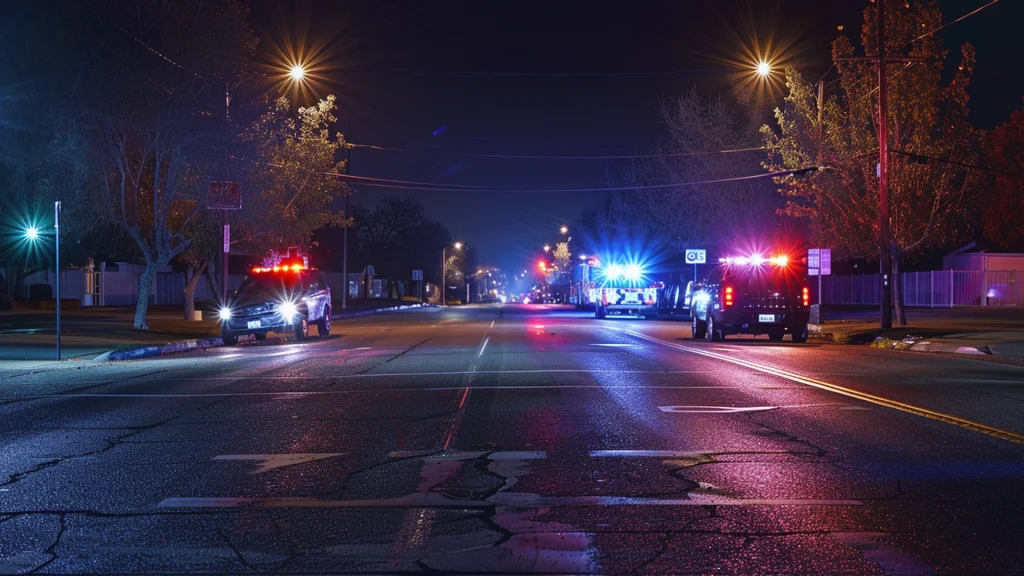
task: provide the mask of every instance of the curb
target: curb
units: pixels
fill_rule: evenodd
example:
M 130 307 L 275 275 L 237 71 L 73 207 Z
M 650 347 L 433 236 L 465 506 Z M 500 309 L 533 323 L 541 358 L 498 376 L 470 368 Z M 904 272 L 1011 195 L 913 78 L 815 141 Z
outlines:
M 116 350 L 103 353 L 93 359 L 94 362 L 134 360 L 198 350 L 220 347 L 224 345 L 222 337 L 212 337 L 214 338 L 184 340 L 161 345 L 149 345 L 126 350 Z M 383 312 L 424 307 L 424 304 L 410 304 L 363 311 L 341 315 L 333 315 L 333 319 L 343 319 L 360 316 L 366 316 Z
M 132 360 L 152 357 L 223 346 L 223 339 L 219 337 L 214 338 L 185 340 L 156 346 L 147 346 L 126 350 L 115 350 L 97 356 L 94 360 L 98 362 Z
M 910 346 L 910 350 L 919 352 L 948 353 L 978 355 L 993 355 L 991 349 L 987 346 L 978 347 L 964 346 L 954 343 L 935 342 L 921 341 Z

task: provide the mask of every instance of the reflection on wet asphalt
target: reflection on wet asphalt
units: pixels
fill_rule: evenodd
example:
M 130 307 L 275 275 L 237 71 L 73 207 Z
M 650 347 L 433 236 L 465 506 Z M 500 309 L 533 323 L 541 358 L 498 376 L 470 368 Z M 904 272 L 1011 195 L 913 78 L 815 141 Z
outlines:
M 6 445 L 0 455 L 0 573 L 193 573 L 197 572 L 346 573 L 600 573 L 841 574 L 1013 573 L 1024 563 L 1018 540 L 1024 521 L 1024 449 L 1020 414 L 1024 369 L 1013 366 L 848 347 L 729 339 L 713 346 L 690 340 L 688 322 L 598 321 L 562 307 L 479 307 L 398 312 L 335 323 L 330 339 L 258 343 L 141 361 L 104 364 L 76 363 L 37 371 L 1 371 L 0 425 Z

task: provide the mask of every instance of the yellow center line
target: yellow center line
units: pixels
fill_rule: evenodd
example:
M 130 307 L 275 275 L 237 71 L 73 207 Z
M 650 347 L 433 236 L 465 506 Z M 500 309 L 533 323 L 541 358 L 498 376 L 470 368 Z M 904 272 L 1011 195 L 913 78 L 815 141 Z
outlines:
M 621 330 L 629 335 L 676 349 L 733 363 L 756 371 L 781 377 L 791 381 L 863 401 L 953 425 L 1015 443 L 1024 444 L 1024 435 L 994 427 L 970 420 L 916 406 L 812 378 L 762 364 L 725 355 L 698 348 L 673 343 L 630 330 Z

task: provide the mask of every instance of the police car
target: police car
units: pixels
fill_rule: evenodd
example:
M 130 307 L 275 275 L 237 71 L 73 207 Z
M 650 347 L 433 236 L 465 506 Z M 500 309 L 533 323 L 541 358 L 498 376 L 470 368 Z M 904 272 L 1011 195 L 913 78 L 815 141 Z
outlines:
M 320 271 L 306 268 L 301 261 L 285 260 L 280 265 L 269 268 L 254 268 L 244 280 L 233 300 L 220 310 L 221 332 L 225 345 L 234 345 L 241 335 L 253 334 L 257 340 L 265 340 L 269 332 L 294 334 L 297 340 L 302 341 L 308 338 L 311 325 L 315 324 L 319 336 L 328 336 L 331 328 L 331 291 Z
M 781 341 L 788 333 L 794 342 L 806 342 L 809 317 L 809 292 L 806 283 L 806 269 L 803 263 L 791 261 L 786 255 L 770 257 L 760 254 L 720 258 L 719 263 L 706 278 L 694 286 L 691 302 L 691 337 L 719 341 L 729 334 L 767 334 L 771 340 Z

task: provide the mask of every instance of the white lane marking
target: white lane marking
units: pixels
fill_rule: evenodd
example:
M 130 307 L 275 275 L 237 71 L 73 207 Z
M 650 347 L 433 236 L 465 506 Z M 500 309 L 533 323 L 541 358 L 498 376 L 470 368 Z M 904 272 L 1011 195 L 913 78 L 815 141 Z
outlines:
M 453 461 L 472 460 L 486 456 L 488 460 L 494 461 L 509 460 L 534 460 L 547 458 L 547 453 L 543 451 L 499 451 L 495 452 L 479 451 L 449 451 L 441 453 L 423 450 L 425 451 L 394 451 L 389 453 L 388 458 L 399 459 L 421 457 L 427 461 Z
M 485 338 L 478 353 L 477 358 L 480 358 L 484 352 L 489 341 L 489 337 L 485 337 Z
M 812 454 L 808 452 L 796 452 L 788 450 L 715 450 L 693 451 L 659 450 L 596 450 L 589 453 L 590 457 L 641 457 L 664 458 L 693 458 L 714 455 L 766 454 L 797 454 L 801 455 Z
M 490 324 L 490 328 L 493 328 L 495 323 L 495 322 L 493 319 L 492 322 Z
M 10 400 L 70 398 L 169 398 L 246 397 L 278 396 L 291 397 L 369 393 L 393 393 L 449 391 L 464 390 L 463 385 L 453 387 L 426 387 L 412 388 L 406 387 L 338 390 L 255 392 L 187 393 L 86 393 L 28 395 L 18 396 L 0 396 L 0 400 Z M 722 390 L 799 390 L 802 386 L 693 385 L 567 385 L 477 385 L 478 389 L 509 390 L 586 389 L 603 390 L 607 389 L 642 390 L 648 389 L 655 390 L 700 390 L 705 389 Z
M 715 413 L 720 414 L 749 412 L 768 411 L 782 409 L 815 407 L 828 406 L 843 406 L 839 403 L 820 403 L 816 404 L 804 404 L 798 405 L 776 406 L 739 407 L 729 406 L 657 406 L 661 411 L 669 413 Z
M 487 370 L 390 373 L 380 372 L 353 374 L 323 375 L 324 374 L 302 376 L 294 375 L 283 376 L 269 375 L 250 375 L 231 377 L 224 377 L 214 376 L 194 378 L 160 378 L 160 382 L 186 382 L 193 383 L 199 381 L 233 381 L 258 379 L 263 380 L 300 380 L 307 381 L 341 379 L 378 378 L 453 376 L 472 374 L 498 374 L 505 375 L 528 374 L 564 373 L 637 374 L 684 374 L 717 373 L 717 371 L 708 369 L 696 370 L 632 370 L 610 369 L 531 369 L 527 370 Z M 102 380 L 81 380 L 76 383 L 111 383 L 108 379 Z
M 637 344 L 617 343 L 591 343 L 590 345 L 594 346 L 607 347 L 637 347 Z
M 222 359 L 228 359 L 240 357 L 244 354 L 240 353 L 228 353 L 230 354 L 226 354 L 218 355 L 217 358 Z
M 256 461 L 262 463 L 259 468 L 250 474 L 257 474 L 264 473 L 271 470 L 288 466 L 345 455 L 343 453 L 298 453 L 294 454 L 249 454 L 227 455 L 219 455 L 213 458 L 214 461 Z
M 175 507 L 179 508 L 234 507 L 249 505 L 271 508 L 441 508 L 464 509 L 491 508 L 495 506 L 510 506 L 524 508 L 599 506 L 827 506 L 859 506 L 864 504 L 860 500 L 822 499 L 745 499 L 713 494 L 690 493 L 685 499 L 620 496 L 589 496 L 549 497 L 528 493 L 500 492 L 484 500 L 467 500 L 451 498 L 436 492 L 424 492 L 393 498 L 354 500 L 325 500 L 303 497 L 238 498 L 232 497 L 177 497 L 164 499 L 157 506 L 162 508 Z

